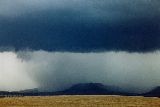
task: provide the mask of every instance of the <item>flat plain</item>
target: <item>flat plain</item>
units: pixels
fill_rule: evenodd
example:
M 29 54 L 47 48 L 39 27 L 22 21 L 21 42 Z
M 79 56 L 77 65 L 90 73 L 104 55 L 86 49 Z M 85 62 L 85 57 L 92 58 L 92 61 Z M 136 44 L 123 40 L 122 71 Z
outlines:
M 104 95 L 98 96 L 91 95 L 93 96 L 82 95 L 84 96 L 77 95 L 73 95 L 75 96 L 35 96 L 17 97 L 8 97 L 0 98 L 0 107 L 160 107 L 160 98 L 152 97 L 131 96 L 108 96 Z

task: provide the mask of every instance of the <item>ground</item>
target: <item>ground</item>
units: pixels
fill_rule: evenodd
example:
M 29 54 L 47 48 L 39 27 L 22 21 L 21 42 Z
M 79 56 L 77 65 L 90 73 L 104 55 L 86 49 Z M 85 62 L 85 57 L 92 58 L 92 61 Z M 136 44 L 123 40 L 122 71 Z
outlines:
M 27 96 L 29 97 L 8 97 L 0 98 L 0 107 L 160 107 L 160 98 L 152 97 L 142 97 L 136 96 L 138 97 L 120 96 L 35 96 L 31 97 Z

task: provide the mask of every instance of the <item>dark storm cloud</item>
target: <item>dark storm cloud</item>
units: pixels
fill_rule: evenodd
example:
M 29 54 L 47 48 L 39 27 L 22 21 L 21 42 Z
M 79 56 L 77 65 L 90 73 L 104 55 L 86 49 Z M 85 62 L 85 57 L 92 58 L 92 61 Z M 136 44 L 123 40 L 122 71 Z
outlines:
M 11 0 L 0 0 L 0 46 L 3 47 L 2 50 L 7 47 L 12 47 L 18 50 L 29 48 L 30 49 L 37 50 L 41 49 L 49 51 L 77 51 L 81 52 L 92 51 L 116 50 L 135 51 L 139 51 L 143 52 L 156 50 L 160 48 L 160 39 L 159 35 L 160 25 L 158 22 L 160 21 L 159 7 L 160 3 L 158 0 L 100 0 L 24 0 L 14 0 L 14 2 Z

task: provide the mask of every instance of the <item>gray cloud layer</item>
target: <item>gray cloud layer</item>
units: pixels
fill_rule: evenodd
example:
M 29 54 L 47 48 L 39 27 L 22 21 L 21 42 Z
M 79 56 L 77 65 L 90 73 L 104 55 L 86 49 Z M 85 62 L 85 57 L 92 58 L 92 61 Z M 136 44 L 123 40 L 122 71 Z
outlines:
M 0 90 L 18 90 L 22 89 L 39 87 L 42 90 L 51 90 L 49 91 L 61 90 L 70 87 L 71 85 L 79 83 L 96 82 L 102 83 L 108 85 L 118 86 L 128 91 L 133 92 L 143 92 L 160 85 L 160 71 L 159 73 L 160 68 L 159 63 L 160 65 L 159 57 L 160 59 L 160 52 L 142 54 L 142 53 L 113 52 L 95 53 L 66 53 L 68 52 L 62 53 L 57 52 L 35 51 L 22 51 L 17 53 L 11 52 L 6 52 L 0 53 Z
M 13 0 L 1 0 L 0 3 L 0 16 L 13 17 L 20 17 L 24 15 L 28 15 L 30 13 L 35 13 L 40 11 L 42 12 L 48 10 L 53 10 L 57 11 L 64 10 L 68 10 L 72 12 L 78 13 L 81 18 L 83 19 L 83 17 L 90 20 L 90 19 L 94 18 L 101 19 L 105 21 L 113 21 L 118 20 L 135 19 L 140 17 L 143 18 L 152 18 L 160 15 L 159 13 L 160 9 L 159 7 L 160 3 L 159 0 Z
M 28 48 L 35 50 L 58 51 L 76 51 L 80 52 L 93 51 L 116 50 L 138 52 L 154 51 L 160 48 L 160 39 L 159 35 L 160 25 L 158 22 L 160 21 L 160 7 L 159 9 L 160 1 L 158 0 L 13 0 L 0 0 L 0 48 L 4 49 L 4 47 L 12 47 L 18 50 L 22 50 Z

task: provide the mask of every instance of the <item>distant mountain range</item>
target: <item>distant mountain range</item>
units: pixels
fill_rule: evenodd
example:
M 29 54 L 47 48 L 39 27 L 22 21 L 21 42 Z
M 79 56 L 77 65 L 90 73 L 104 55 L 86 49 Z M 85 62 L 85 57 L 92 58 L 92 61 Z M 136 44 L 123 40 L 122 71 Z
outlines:
M 81 84 L 76 84 L 67 89 L 62 91 L 50 92 L 39 92 L 37 88 L 33 89 L 30 89 L 14 92 L 0 91 L 0 94 L 1 96 L 6 95 L 4 96 L 9 95 L 14 96 L 18 95 L 25 96 L 37 96 L 42 95 L 40 96 L 59 95 L 117 95 L 134 96 L 141 96 L 156 97 L 160 97 L 160 87 L 157 87 L 149 92 L 143 94 L 129 93 L 122 91 L 122 89 L 118 87 L 111 86 L 107 86 L 100 83 L 79 83 Z
M 71 87 L 63 91 L 56 92 L 56 94 L 69 95 L 133 95 L 132 93 L 128 93 L 121 91 L 123 90 L 118 87 L 110 86 L 106 86 L 100 83 L 80 83 L 82 84 L 78 84 L 74 85 Z
M 38 91 L 39 93 L 38 88 L 33 88 L 35 89 L 29 89 L 18 91 L 20 93 L 38 93 Z
M 143 96 L 154 97 L 160 97 L 160 86 L 157 87 L 150 91 L 144 94 L 143 95 Z

